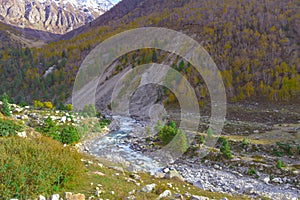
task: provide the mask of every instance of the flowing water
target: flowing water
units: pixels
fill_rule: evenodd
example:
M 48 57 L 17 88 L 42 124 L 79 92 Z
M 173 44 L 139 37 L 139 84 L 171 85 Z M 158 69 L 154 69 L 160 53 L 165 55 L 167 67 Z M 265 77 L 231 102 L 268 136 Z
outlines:
M 104 158 L 114 162 L 119 163 L 126 166 L 131 170 L 136 171 L 144 171 L 149 172 L 153 174 L 158 171 L 162 168 L 158 162 L 140 152 L 134 150 L 130 148 L 130 144 L 127 141 L 128 136 L 135 128 L 136 130 L 137 123 L 134 119 L 130 118 L 122 117 L 114 117 L 114 120 L 117 120 L 119 122 L 120 128 L 119 130 L 110 132 L 110 133 L 102 137 L 92 141 L 89 145 L 89 151 L 91 154 L 101 158 Z

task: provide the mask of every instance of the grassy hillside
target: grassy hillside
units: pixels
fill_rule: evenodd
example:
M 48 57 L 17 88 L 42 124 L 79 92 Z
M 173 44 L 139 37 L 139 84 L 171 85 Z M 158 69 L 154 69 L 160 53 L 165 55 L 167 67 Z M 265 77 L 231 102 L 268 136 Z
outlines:
M 68 34 L 61 40 L 39 48 L 26 49 L 16 48 L 9 48 L 1 52 L 1 75 L 4 82 L 0 87 L 0 93 L 5 91 L 12 95 L 17 102 L 28 101 L 35 99 L 46 99 L 56 102 L 65 101 L 70 95 L 77 70 L 85 57 L 97 44 L 115 34 L 129 29 L 148 26 L 165 27 L 184 32 L 202 44 L 212 57 L 221 71 L 227 91 L 228 100 L 234 102 L 245 100 L 254 100 L 281 102 L 294 100 L 299 97 L 300 89 L 300 73 L 299 42 L 300 34 L 299 11 L 299 3 L 295 1 L 258 1 L 254 0 L 246 1 L 211 1 L 177 0 L 173 1 L 161 0 L 142 1 L 134 0 L 124 0 L 111 10 L 89 25 Z M 136 65 L 151 62 L 153 50 L 143 50 L 122 56 L 119 61 L 122 68 L 132 64 Z M 207 98 L 207 90 L 201 79 L 200 75 L 194 75 L 192 67 L 184 61 L 182 68 L 182 73 L 186 73 L 195 89 L 199 99 Z M 44 77 L 45 71 L 51 67 L 55 67 L 52 73 Z M 165 54 L 157 51 L 159 63 Z M 177 69 L 179 64 L 178 58 L 174 64 Z M 171 102 L 173 97 L 167 94 Z

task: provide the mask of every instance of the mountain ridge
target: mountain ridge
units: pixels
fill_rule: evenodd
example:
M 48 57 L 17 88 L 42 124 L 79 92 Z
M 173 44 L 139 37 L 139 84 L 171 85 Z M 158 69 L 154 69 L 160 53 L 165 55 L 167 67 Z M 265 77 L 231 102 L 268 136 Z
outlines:
M 47 1 L 41 0 L 1 0 L 0 13 L 0 20 L 4 23 L 12 25 L 18 27 L 23 28 L 27 28 L 45 31 L 50 32 L 56 34 L 64 34 L 81 26 L 92 21 L 101 15 L 115 5 L 108 0 L 61 0 L 63 1 L 55 0 L 51 0 Z

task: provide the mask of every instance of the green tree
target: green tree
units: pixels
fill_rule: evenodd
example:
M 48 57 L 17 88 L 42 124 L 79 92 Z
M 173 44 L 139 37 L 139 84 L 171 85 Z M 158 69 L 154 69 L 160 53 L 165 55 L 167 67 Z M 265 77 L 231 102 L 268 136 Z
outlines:
M 9 97 L 8 96 L 5 92 L 3 95 L 3 100 L 2 98 L 3 103 L 2 112 L 5 116 L 11 116 L 9 103 L 8 102 Z
M 232 157 L 232 156 L 229 144 L 227 139 L 224 139 L 222 143 L 222 147 L 221 145 L 220 150 L 223 156 L 227 159 L 233 158 Z

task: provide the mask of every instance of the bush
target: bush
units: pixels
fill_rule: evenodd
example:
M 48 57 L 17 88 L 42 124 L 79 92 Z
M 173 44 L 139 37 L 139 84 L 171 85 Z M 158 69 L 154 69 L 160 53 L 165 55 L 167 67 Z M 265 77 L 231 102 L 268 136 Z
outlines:
M 253 167 L 249 169 L 248 170 L 248 174 L 251 175 L 257 174 L 256 173 L 256 172 L 254 168 Z
M 34 108 L 39 109 L 43 108 L 44 106 L 44 105 L 41 101 L 35 100 L 34 99 L 33 104 Z
M 8 102 L 9 97 L 8 96 L 5 92 L 2 97 L 3 105 L 1 111 L 2 112 L 4 116 L 11 116 L 9 103 Z
M 10 137 L 8 138 L 0 138 L 0 196 L 4 199 L 16 198 L 21 199 L 32 199 L 36 198 L 38 194 L 48 195 L 59 192 L 63 192 L 65 187 L 70 184 L 74 184 L 76 180 L 83 176 L 84 169 L 80 159 L 80 155 L 76 152 L 67 147 L 64 147 L 57 142 L 51 139 L 43 137 L 36 139 L 26 139 L 14 137 Z
M 73 144 L 79 141 L 79 137 L 80 138 L 77 130 L 74 126 L 68 125 L 57 126 L 55 122 L 49 117 L 46 119 L 45 119 L 43 124 L 41 127 L 37 128 L 37 131 L 41 132 L 43 135 L 49 137 L 62 143 L 63 144 Z
M 72 105 L 70 104 L 66 104 L 65 109 L 68 111 L 72 111 Z
M 49 116 L 48 118 L 44 120 L 42 127 L 38 128 L 37 130 L 43 134 L 44 135 L 48 137 L 51 137 L 53 139 L 61 142 L 61 138 L 58 126 L 56 124 Z
M 185 133 L 183 131 L 179 130 L 173 139 L 170 144 L 173 151 L 174 150 L 173 154 L 174 153 L 182 153 L 186 152 L 187 148 L 188 149 L 186 137 Z
M 62 128 L 61 135 L 61 142 L 64 144 L 73 144 L 79 141 L 79 136 L 77 130 L 74 126 L 71 126 L 67 125 L 69 126 L 65 126 Z
M 94 105 L 85 105 L 82 111 L 83 114 L 91 117 L 95 117 L 97 113 L 96 109 Z
M 18 132 L 22 131 L 22 127 L 18 125 L 16 125 L 13 121 L 0 119 L 0 136 L 13 136 L 17 134 L 17 132 Z
M 213 134 L 213 130 L 209 127 L 207 131 L 207 134 L 209 138 L 212 138 Z
M 49 109 L 52 109 L 53 107 L 52 103 L 50 102 L 44 102 L 43 104 L 45 105 L 43 106 Z
M 161 142 L 164 145 L 168 144 L 176 135 L 178 131 L 176 128 L 176 124 L 174 129 L 174 122 L 169 122 L 169 124 L 165 126 L 161 127 L 158 133 L 158 138 Z
M 248 145 L 248 141 L 247 143 L 246 138 L 244 138 L 241 144 L 242 148 L 244 148 Z
M 283 162 L 279 160 L 277 160 L 276 164 L 276 168 L 281 169 L 283 166 Z
M 224 139 L 224 140 L 220 149 L 221 153 L 223 154 L 224 158 L 228 159 L 232 158 L 232 156 L 229 144 L 227 139 Z

